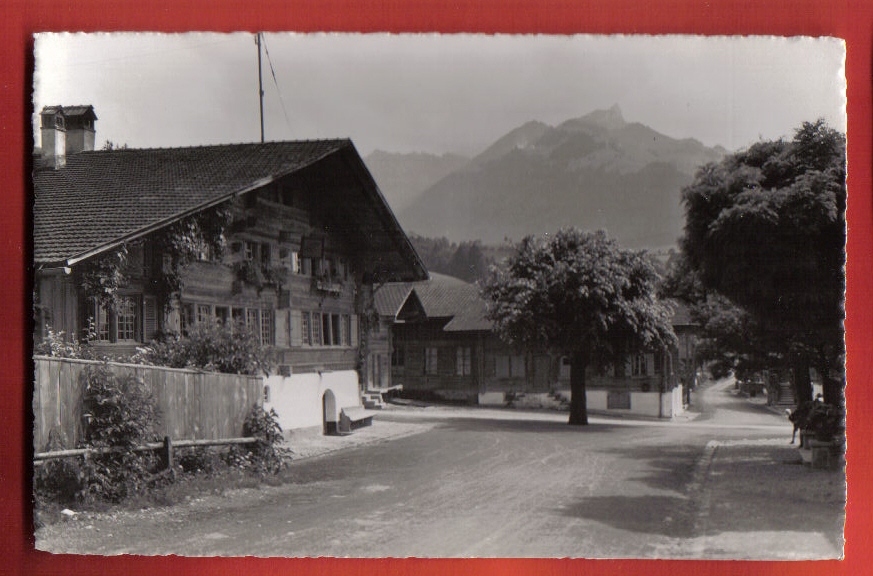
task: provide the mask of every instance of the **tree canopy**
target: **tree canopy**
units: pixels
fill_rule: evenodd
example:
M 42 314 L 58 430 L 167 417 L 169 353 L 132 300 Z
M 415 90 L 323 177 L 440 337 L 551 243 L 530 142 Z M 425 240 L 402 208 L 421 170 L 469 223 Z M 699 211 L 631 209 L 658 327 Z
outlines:
M 482 293 L 488 305 L 488 314 L 501 338 L 519 349 L 545 350 L 569 356 L 571 365 L 571 391 L 570 424 L 587 424 L 585 397 L 585 371 L 589 365 L 604 366 L 632 349 L 656 349 L 677 342 L 671 324 L 671 310 L 657 297 L 656 288 L 659 277 L 649 256 L 646 252 L 622 249 L 602 231 L 591 233 L 565 228 L 555 234 L 542 237 L 529 236 L 522 240 L 515 253 L 503 264 L 494 268 L 482 285 Z
M 791 141 L 762 141 L 699 169 L 692 183 L 682 191 L 686 212 L 686 225 L 681 247 L 690 273 L 695 274 L 704 292 L 715 290 L 748 313 L 760 329 L 762 352 L 793 356 L 798 375 L 811 364 L 817 367 L 827 383 L 833 370 L 842 371 L 845 272 L 846 208 L 845 136 L 820 121 L 803 123 Z
M 684 254 L 672 252 L 666 264 L 665 277 L 660 288 L 663 297 L 679 300 L 687 305 L 691 318 L 698 327 L 695 354 L 696 362 L 707 364 L 713 377 L 719 378 L 734 372 L 738 374 L 751 373 L 773 367 L 771 354 L 768 346 L 760 341 L 764 336 L 755 318 L 745 310 L 716 291 L 705 289 L 700 279 L 700 274 L 690 267 Z

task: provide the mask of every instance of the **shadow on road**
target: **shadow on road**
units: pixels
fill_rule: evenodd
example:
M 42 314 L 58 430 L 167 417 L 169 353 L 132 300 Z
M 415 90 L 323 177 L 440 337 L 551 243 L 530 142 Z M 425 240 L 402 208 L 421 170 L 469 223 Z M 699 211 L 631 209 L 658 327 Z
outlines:
M 510 438 L 514 436 L 536 438 L 535 443 L 552 444 L 551 439 L 558 443 L 558 438 L 602 436 L 606 437 L 617 428 L 612 425 L 599 422 L 583 426 L 571 426 L 563 419 L 536 418 L 529 414 L 523 419 L 506 418 L 499 414 L 493 417 L 483 414 L 469 417 L 436 415 L 432 416 L 416 415 L 414 421 L 434 425 L 428 435 L 417 435 L 357 446 L 351 446 L 319 458 L 296 461 L 283 473 L 284 480 L 299 484 L 338 481 L 375 469 L 391 471 L 395 474 L 416 474 L 416 465 L 441 456 L 436 454 L 451 447 L 451 443 L 463 438 L 464 442 L 478 444 L 491 433 Z M 467 433 L 456 437 L 454 433 Z
M 613 456 L 617 455 L 638 462 L 645 462 L 649 469 L 648 474 L 628 479 L 659 490 L 665 490 L 684 493 L 688 484 L 692 479 L 696 463 L 702 451 L 702 445 L 688 445 L 660 446 L 629 446 L 625 448 L 612 448 L 608 451 L 602 451 Z
M 564 507 L 558 513 L 574 518 L 592 520 L 622 530 L 640 533 L 661 535 L 670 537 L 685 538 L 694 536 L 694 525 L 691 502 L 687 499 L 677 496 L 645 496 L 604 496 L 587 498 L 577 503 Z
M 585 434 L 609 432 L 617 428 L 613 425 L 600 422 L 593 423 L 583 426 L 571 426 L 566 421 L 546 420 L 499 418 L 478 418 L 454 418 L 447 420 L 441 420 L 443 429 L 451 429 L 464 432 L 475 431 L 485 432 L 490 431 L 527 434 L 534 433 L 563 434 Z
M 703 536 L 702 532 L 695 535 L 695 519 L 705 514 L 705 535 L 711 539 L 723 534 L 787 533 L 813 534 L 818 539 L 826 539 L 835 550 L 841 550 L 845 499 L 845 477 L 842 472 L 815 470 L 801 464 L 792 447 L 772 445 L 720 445 L 702 486 L 692 488 L 695 448 L 691 446 L 668 449 L 653 447 L 632 447 L 618 451 L 625 457 L 645 460 L 651 472 L 644 476 L 630 479 L 647 486 L 635 494 L 593 497 L 584 499 L 560 511 L 564 515 L 596 521 L 623 530 L 676 537 Z M 676 491 L 676 495 L 645 495 L 652 489 Z M 796 544 L 799 554 L 804 551 L 805 542 L 785 543 L 789 550 Z M 699 488 L 709 495 L 706 502 L 700 501 Z M 827 548 L 822 554 L 832 553 Z

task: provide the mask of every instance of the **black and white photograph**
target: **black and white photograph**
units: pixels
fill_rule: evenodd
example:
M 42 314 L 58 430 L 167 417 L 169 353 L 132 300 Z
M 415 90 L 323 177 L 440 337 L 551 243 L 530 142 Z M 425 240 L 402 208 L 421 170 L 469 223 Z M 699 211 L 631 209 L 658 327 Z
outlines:
M 714 560 L 831 560 L 844 558 L 846 483 L 846 43 L 833 37 L 650 35 L 47 32 L 34 35 L 32 111 L 33 517 L 35 548 L 52 554 L 214 557 L 709 559 Z

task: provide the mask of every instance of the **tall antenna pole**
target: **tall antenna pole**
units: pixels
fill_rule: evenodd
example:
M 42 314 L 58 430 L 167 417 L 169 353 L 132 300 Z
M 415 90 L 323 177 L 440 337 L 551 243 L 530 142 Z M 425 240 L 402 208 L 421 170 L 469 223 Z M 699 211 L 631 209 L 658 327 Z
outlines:
M 261 33 L 258 31 L 256 38 L 256 42 L 258 50 L 258 68 L 259 90 L 260 120 L 260 139 L 261 143 L 264 143 L 264 122 L 263 101 L 264 93 L 262 84 L 261 47 Z

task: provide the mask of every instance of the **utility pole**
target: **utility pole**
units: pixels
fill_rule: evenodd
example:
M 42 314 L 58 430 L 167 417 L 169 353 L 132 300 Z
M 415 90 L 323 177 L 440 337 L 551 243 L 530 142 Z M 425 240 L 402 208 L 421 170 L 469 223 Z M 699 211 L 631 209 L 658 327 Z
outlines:
M 261 143 L 264 143 L 264 122 L 263 101 L 264 93 L 262 84 L 261 45 L 261 33 L 259 31 L 256 36 L 256 41 L 258 52 L 258 68 L 259 90 L 260 121 L 260 139 Z

